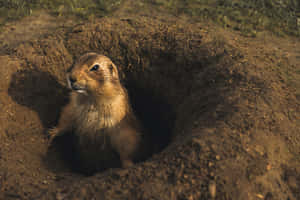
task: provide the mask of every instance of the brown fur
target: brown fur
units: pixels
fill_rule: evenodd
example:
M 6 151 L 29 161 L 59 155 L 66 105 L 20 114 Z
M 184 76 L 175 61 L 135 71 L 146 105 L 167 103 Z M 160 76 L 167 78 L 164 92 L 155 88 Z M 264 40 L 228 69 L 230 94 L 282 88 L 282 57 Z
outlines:
M 89 53 L 80 57 L 68 74 L 68 82 L 72 90 L 70 101 L 63 109 L 57 126 L 49 131 L 51 141 L 57 136 L 68 132 L 72 132 L 76 139 L 75 146 L 79 153 L 83 166 L 88 167 L 97 168 L 109 167 L 115 163 L 120 159 L 122 166 L 125 167 L 132 165 L 133 161 L 137 156 L 141 149 L 141 129 L 139 124 L 130 107 L 127 93 L 120 83 L 117 69 L 110 59 L 104 56 L 93 53 Z M 100 69 L 91 71 L 91 68 L 97 63 Z M 69 83 L 71 79 L 74 83 Z M 117 158 L 115 152 L 119 155 Z

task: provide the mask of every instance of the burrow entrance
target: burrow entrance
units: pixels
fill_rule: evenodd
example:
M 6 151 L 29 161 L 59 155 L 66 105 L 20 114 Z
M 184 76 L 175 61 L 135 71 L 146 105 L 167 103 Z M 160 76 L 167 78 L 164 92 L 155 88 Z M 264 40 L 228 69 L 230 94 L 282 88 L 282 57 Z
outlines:
M 214 115 L 218 105 L 224 101 L 222 89 L 225 75 L 216 70 L 220 66 L 214 62 L 218 62 L 219 56 L 203 60 L 203 62 L 192 62 L 184 67 L 184 63 L 174 61 L 172 57 L 162 55 L 159 59 L 151 64 L 148 68 L 141 70 L 137 68 L 133 70 L 128 70 L 119 66 L 120 73 L 123 77 L 122 82 L 128 92 L 133 109 L 146 131 L 146 133 L 151 135 L 151 139 L 147 142 L 154 147 L 151 154 L 146 160 L 150 159 L 153 154 L 158 154 L 171 144 L 183 142 L 189 136 L 183 131 L 196 125 L 203 125 L 214 124 L 216 120 L 227 117 L 225 113 L 218 113 L 217 119 Z M 68 134 L 58 140 L 56 149 L 62 154 L 61 161 L 65 162 L 73 172 L 91 175 L 98 171 L 89 170 L 81 168 L 75 152 L 70 141 L 71 134 Z M 211 68 L 210 70 L 204 67 L 205 63 Z M 173 139 L 179 137 L 184 140 Z M 226 105 L 230 110 L 230 105 Z M 193 120 L 198 119 L 198 121 Z

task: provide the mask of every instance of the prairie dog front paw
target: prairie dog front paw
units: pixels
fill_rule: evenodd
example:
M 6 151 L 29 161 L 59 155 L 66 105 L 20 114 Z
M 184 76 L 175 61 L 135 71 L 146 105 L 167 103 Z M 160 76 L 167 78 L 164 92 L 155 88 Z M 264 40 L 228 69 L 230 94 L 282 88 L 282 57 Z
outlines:
M 60 133 L 59 129 L 56 127 L 52 128 L 47 131 L 47 134 L 49 139 L 48 144 L 51 145 L 55 137 L 59 135 Z

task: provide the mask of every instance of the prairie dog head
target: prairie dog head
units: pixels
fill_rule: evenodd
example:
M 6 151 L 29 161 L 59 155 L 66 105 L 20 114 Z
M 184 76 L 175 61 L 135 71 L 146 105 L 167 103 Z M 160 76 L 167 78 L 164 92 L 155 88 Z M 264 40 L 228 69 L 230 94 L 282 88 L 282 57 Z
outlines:
M 69 87 L 74 91 L 80 93 L 87 95 L 93 95 L 105 97 L 110 98 L 116 96 L 120 91 L 121 87 L 117 68 L 113 62 L 106 56 L 95 53 L 86 53 L 78 59 L 74 66 L 70 68 L 67 77 Z

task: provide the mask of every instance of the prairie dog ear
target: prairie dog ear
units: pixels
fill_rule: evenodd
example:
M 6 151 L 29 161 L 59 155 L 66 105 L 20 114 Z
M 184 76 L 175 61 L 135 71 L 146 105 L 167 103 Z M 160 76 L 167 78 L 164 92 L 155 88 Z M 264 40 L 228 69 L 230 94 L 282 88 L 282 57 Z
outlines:
M 119 79 L 118 75 L 118 71 L 116 66 L 112 63 L 110 64 L 109 65 L 109 70 L 111 74 L 111 76 L 115 79 Z

